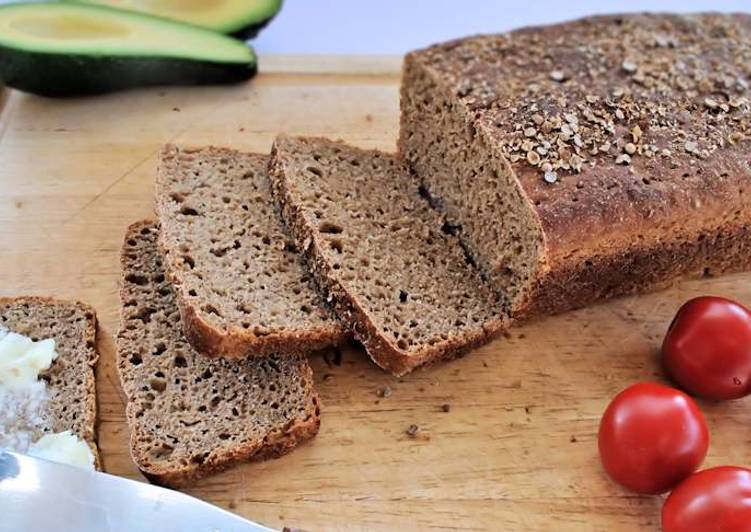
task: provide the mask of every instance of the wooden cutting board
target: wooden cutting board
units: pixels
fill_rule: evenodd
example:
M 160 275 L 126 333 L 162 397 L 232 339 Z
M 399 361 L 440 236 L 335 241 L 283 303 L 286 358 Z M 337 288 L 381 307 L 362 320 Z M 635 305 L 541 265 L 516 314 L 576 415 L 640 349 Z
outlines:
M 319 358 L 312 361 L 323 403 L 321 432 L 315 440 L 280 460 L 244 465 L 199 482 L 189 493 L 268 525 L 300 527 L 309 530 L 485 529 L 506 530 L 658 530 L 661 498 L 635 496 L 608 482 L 599 464 L 596 445 L 597 422 L 609 399 L 619 390 L 639 380 L 662 380 L 657 355 L 662 336 L 675 310 L 687 297 L 719 293 L 751 304 L 751 274 L 721 278 L 684 281 L 669 291 L 627 298 L 513 328 L 506 336 L 460 360 L 396 379 L 375 368 L 360 349 L 345 349 L 340 364 Z M 152 213 L 152 190 L 157 152 L 162 143 L 217 144 L 266 153 L 277 132 L 337 136 L 357 145 L 393 150 L 397 138 L 399 58 L 308 57 L 262 57 L 262 74 L 250 83 L 231 87 L 147 89 L 88 99 L 50 100 L 10 92 L 1 100 L 0 132 L 0 295 L 36 294 L 81 299 L 96 307 L 100 319 L 98 385 L 100 414 L 99 439 L 106 471 L 142 480 L 129 455 L 123 401 L 114 364 L 113 336 L 118 324 L 118 255 L 125 226 Z M 724 404 L 702 404 L 713 437 L 706 465 L 749 464 L 751 404 L 747 400 Z M 421 428 L 416 439 L 405 434 L 412 423 Z M 384 386 L 393 391 L 389 397 L 378 397 Z

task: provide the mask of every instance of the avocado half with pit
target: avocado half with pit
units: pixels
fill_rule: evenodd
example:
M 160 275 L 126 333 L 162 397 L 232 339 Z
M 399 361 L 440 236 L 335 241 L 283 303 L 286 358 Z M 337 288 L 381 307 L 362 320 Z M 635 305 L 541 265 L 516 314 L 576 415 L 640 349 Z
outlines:
M 64 0 L 70 2 L 104 5 L 117 8 L 142 12 L 176 20 L 245 39 L 255 37 L 259 31 L 269 23 L 280 10 L 282 6 L 282 0 Z
M 256 57 L 252 49 L 241 41 L 200 28 L 152 16 L 104 7 L 53 2 L 0 5 L 0 81 L 14 88 L 45 96 L 61 96 L 108 92 L 138 86 L 237 82 L 252 77 L 257 69 Z

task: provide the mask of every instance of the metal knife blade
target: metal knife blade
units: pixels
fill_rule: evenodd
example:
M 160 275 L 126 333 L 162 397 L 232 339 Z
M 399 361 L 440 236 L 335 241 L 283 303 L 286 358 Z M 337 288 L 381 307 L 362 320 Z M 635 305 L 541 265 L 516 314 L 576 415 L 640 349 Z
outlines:
M 30 457 L 0 449 L 0 532 L 48 531 L 63 532 L 136 532 L 140 531 L 189 532 L 268 532 L 272 530 L 192 497 L 179 492 L 115 476 Z

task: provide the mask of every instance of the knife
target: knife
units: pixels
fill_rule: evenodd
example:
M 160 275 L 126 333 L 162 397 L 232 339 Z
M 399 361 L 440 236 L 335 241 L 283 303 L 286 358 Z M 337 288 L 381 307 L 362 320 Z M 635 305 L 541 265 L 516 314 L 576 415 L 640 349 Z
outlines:
M 107 474 L 31 457 L 0 449 L 0 532 L 138 532 L 142 531 L 173 532 L 271 532 L 272 530 L 192 497 L 179 492 Z

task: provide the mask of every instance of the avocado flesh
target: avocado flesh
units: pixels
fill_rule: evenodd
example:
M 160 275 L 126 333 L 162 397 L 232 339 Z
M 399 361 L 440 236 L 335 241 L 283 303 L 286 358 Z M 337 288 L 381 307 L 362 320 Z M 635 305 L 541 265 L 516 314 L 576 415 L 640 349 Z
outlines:
M 65 0 L 79 3 L 96 4 L 147 13 L 158 16 L 172 19 L 202 27 L 210 30 L 243 38 L 250 38 L 255 36 L 259 30 L 268 24 L 281 8 L 283 0 Z
M 49 2 L 0 6 L 0 80 L 10 86 L 33 93 L 51 96 L 106 92 L 141 85 L 170 84 L 195 84 L 239 81 L 250 77 L 256 72 L 256 59 L 253 51 L 242 42 L 199 28 L 145 15 L 103 7 Z

